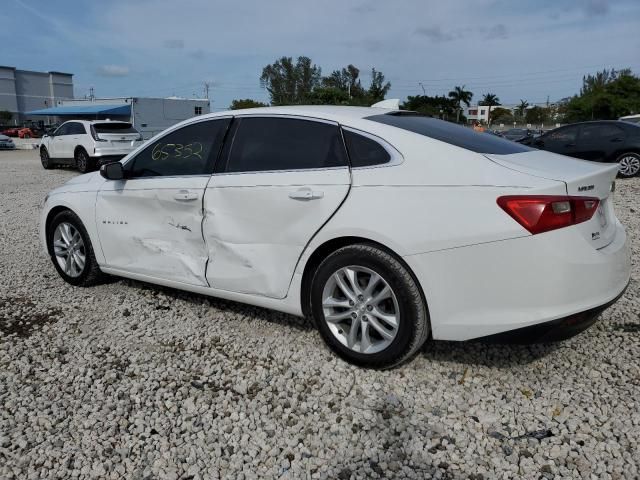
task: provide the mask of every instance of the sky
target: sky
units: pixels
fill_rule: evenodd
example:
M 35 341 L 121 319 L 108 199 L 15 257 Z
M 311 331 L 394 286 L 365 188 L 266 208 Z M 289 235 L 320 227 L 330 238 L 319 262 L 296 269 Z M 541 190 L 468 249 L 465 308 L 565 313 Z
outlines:
M 258 82 L 263 67 L 283 56 L 307 56 L 322 69 L 323 75 L 352 63 L 361 70 L 363 85 L 368 85 L 372 66 L 383 73 L 392 86 L 387 98 L 405 99 L 408 95 L 448 93 L 454 85 L 465 85 L 478 101 L 487 91 L 496 94 L 502 103 L 544 103 L 578 93 L 583 75 L 607 68 L 629 68 L 640 74 L 640 0 L 270 0 L 107 0 L 98 1 L 0 0 L 0 64 L 28 70 L 73 72 L 75 97 L 82 98 L 93 88 L 97 97 L 136 96 L 165 96 L 204 97 L 204 82 L 208 82 L 213 109 L 226 109 L 232 100 L 245 97 L 268 102 L 268 95 Z

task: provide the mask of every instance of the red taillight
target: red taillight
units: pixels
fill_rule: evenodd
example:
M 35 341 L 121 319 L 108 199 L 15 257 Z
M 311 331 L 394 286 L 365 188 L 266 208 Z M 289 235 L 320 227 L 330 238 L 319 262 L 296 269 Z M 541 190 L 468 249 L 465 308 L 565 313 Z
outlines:
M 498 205 L 520 224 L 532 234 L 536 234 L 581 223 L 590 220 L 595 213 L 599 204 L 599 199 L 591 197 L 557 196 L 541 195 L 537 196 L 504 196 L 497 199 Z

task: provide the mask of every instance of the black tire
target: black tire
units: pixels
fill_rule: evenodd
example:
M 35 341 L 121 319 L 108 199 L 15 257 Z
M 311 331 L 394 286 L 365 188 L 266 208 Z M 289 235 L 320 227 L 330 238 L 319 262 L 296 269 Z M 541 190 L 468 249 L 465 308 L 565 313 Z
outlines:
M 53 168 L 53 163 L 50 158 L 47 149 L 43 146 L 40 150 L 40 155 L 41 163 L 44 169 L 49 169 Z
M 616 161 L 620 166 L 620 169 L 618 173 L 620 177 L 625 178 L 631 178 L 637 176 L 640 172 L 640 154 L 633 152 L 627 152 L 619 155 Z M 625 168 L 622 168 L 621 161 L 625 161 Z
M 88 287 L 99 283 L 104 280 L 105 275 L 100 271 L 89 236 L 83 224 L 77 215 L 69 210 L 65 210 L 57 214 L 50 223 L 47 229 L 47 244 L 51 259 L 59 275 L 68 283 L 75 286 Z M 60 266 L 54 253 L 54 233 L 57 227 L 64 222 L 70 224 L 76 229 L 82 238 L 84 244 L 83 253 L 85 257 L 85 262 L 84 267 L 78 276 L 69 276 Z
M 312 280 L 310 300 L 312 316 L 325 342 L 336 354 L 349 362 L 363 367 L 381 369 L 394 367 L 412 358 L 428 338 L 430 331 L 428 311 L 418 283 L 402 262 L 393 255 L 372 245 L 366 244 L 357 244 L 340 248 L 327 257 L 318 267 Z M 353 350 L 336 338 L 325 320 L 322 302 L 323 291 L 331 276 L 340 269 L 349 266 L 363 267 L 380 275 L 392 290 L 396 297 L 399 309 L 398 333 L 388 346 L 376 353 L 361 353 Z
M 94 159 L 90 158 L 86 151 L 82 148 L 77 148 L 74 155 L 76 169 L 77 168 L 81 173 L 86 173 L 90 172 L 94 170 Z

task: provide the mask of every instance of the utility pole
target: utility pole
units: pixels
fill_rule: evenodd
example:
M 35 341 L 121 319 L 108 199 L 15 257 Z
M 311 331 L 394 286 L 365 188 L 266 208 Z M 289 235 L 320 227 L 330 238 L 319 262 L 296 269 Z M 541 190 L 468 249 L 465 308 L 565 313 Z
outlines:
M 92 85 L 89 90 L 89 97 L 92 102 L 95 98 L 94 92 L 94 88 Z
M 210 82 L 206 82 L 205 80 L 204 84 L 204 88 L 205 98 L 208 99 L 209 99 L 209 96 Z
M 424 86 L 422 82 L 419 82 L 420 87 L 421 87 L 423 92 L 423 96 L 426 96 L 426 92 Z

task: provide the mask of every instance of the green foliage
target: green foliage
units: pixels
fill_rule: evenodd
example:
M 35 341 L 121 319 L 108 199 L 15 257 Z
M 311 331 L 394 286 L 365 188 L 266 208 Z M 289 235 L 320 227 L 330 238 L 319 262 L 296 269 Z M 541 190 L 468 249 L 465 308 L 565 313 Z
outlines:
M 7 122 L 11 120 L 13 116 L 13 115 L 10 111 L 4 110 L 0 110 L 0 122 Z
M 561 109 L 564 122 L 573 122 L 591 120 L 617 119 L 621 116 L 640 112 L 640 77 L 636 76 L 628 69 L 618 71 L 606 69 L 595 74 L 583 77 L 583 85 L 579 95 L 574 96 Z
M 455 102 L 457 106 L 456 115 L 456 122 L 459 123 L 461 113 L 462 109 L 461 104 L 464 103 L 468 107 L 470 103 L 473 96 L 473 92 L 465 90 L 465 85 L 461 86 L 455 86 L 453 90 L 448 93 L 449 98 L 450 98 Z
M 367 90 L 363 87 L 359 78 L 360 70 L 352 64 L 339 70 L 335 70 L 328 76 L 322 78 L 320 67 L 314 65 L 308 57 L 299 57 L 295 65 L 291 57 L 283 57 L 272 64 L 264 67 L 260 80 L 262 85 L 269 92 L 272 105 L 311 104 L 349 105 L 368 106 L 384 99 L 391 86 L 382 73 L 373 68 L 371 72 L 371 82 Z
M 496 94 L 490 93 L 486 93 L 483 98 L 478 104 L 482 106 L 489 106 L 488 117 L 488 124 L 491 125 L 492 117 L 492 107 L 500 105 L 500 101 Z
M 497 123 L 505 123 L 503 124 L 513 123 L 514 117 L 510 109 L 499 107 L 497 107 L 491 111 L 492 122 L 493 121 Z
M 529 124 L 541 124 L 550 121 L 549 109 L 537 106 L 534 106 L 526 111 L 525 116 L 525 121 Z
M 523 118 L 528 107 L 529 107 L 529 103 L 525 100 L 520 99 L 520 103 L 517 108 L 516 106 L 515 112 L 518 117 Z
M 308 103 L 308 99 L 313 89 L 319 85 L 321 77 L 321 68 L 311 63 L 311 59 L 307 57 L 302 56 L 297 59 L 295 65 L 291 57 L 283 57 L 273 63 L 264 67 L 260 79 L 261 85 L 266 88 L 270 95 L 272 105 L 282 105 L 303 104 Z
M 251 108 L 265 107 L 269 105 L 252 99 L 234 99 L 231 104 L 230 107 L 231 110 L 235 110 Z
M 454 99 L 443 96 L 435 96 L 417 95 L 415 96 L 408 96 L 407 100 L 400 106 L 403 109 L 414 111 L 433 117 L 448 119 L 452 119 L 455 117 L 459 107 L 458 104 Z

